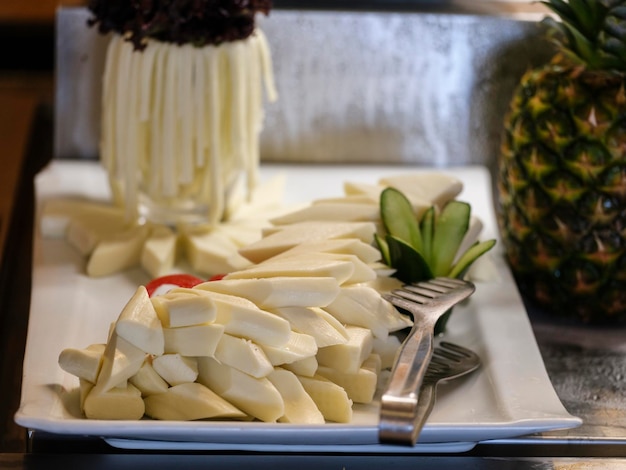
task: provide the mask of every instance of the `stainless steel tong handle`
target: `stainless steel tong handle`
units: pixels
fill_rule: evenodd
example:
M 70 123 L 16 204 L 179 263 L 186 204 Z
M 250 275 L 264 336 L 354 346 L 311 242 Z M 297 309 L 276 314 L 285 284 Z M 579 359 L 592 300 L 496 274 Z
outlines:
M 384 296 L 391 303 L 412 313 L 414 318 L 414 325 L 402 345 L 393 368 L 387 389 L 381 399 L 381 406 L 379 428 L 379 438 L 380 442 L 415 445 L 420 429 L 415 424 L 417 415 L 419 391 L 433 352 L 434 332 L 435 325 L 440 316 L 453 306 L 473 293 L 475 288 L 473 284 L 462 280 L 445 278 L 437 278 L 432 280 L 405 286 Z

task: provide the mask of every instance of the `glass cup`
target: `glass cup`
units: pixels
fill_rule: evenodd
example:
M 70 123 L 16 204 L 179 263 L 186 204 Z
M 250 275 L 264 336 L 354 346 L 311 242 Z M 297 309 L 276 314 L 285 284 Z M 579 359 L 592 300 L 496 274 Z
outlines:
M 221 44 L 198 47 L 149 40 L 144 50 L 138 50 L 121 36 L 113 35 L 107 50 L 102 98 L 101 161 L 108 174 L 114 201 L 124 208 L 129 219 L 175 226 L 181 223 L 218 223 L 226 218 L 230 207 L 241 195 L 241 189 L 249 192 L 257 183 L 259 160 L 259 136 L 262 127 L 264 99 L 263 84 L 269 101 L 275 98 L 268 45 L 262 32 L 258 29 L 246 39 Z

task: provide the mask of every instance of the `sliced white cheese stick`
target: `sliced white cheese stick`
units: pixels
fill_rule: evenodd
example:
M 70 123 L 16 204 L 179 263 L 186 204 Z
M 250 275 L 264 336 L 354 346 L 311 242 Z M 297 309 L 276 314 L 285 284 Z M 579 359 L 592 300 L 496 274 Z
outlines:
M 217 345 L 214 356 L 221 363 L 232 367 L 257 378 L 265 377 L 273 371 L 273 366 L 261 348 L 250 340 L 229 335 L 224 333 Z
M 172 328 L 163 328 L 165 343 L 165 353 L 178 353 L 183 356 L 214 356 L 218 345 L 224 333 L 224 326 L 219 324 L 201 324 Z
M 377 276 L 376 271 L 369 265 L 364 262 L 357 256 L 352 254 L 336 253 L 316 253 L 314 254 L 310 254 L 318 257 L 325 258 L 349 261 L 353 264 L 354 268 L 352 276 L 344 282 L 346 283 L 362 283 L 374 280 Z
M 105 344 L 93 344 L 84 349 L 66 348 L 60 354 L 58 360 L 59 366 L 65 371 L 79 378 L 85 379 L 93 384 L 96 382 L 101 367 L 103 352 L 104 354 Z
M 350 400 L 345 390 L 340 386 L 319 375 L 312 377 L 307 377 L 297 376 L 306 391 L 311 397 L 326 420 L 341 423 L 349 423 L 352 419 L 352 400 Z
M 82 414 L 85 414 L 84 405 L 86 398 L 93 388 L 94 387 L 94 383 L 84 379 L 79 378 L 79 396 L 80 410 Z
M 364 362 L 361 368 L 369 370 L 373 372 L 378 376 L 382 369 L 382 361 L 381 356 L 373 352 Z
M 270 381 L 282 396 L 284 403 L 284 414 L 278 420 L 279 422 L 299 424 L 325 424 L 324 417 L 311 397 L 305 390 L 302 384 L 294 373 L 281 368 L 275 368 L 268 377 Z
M 290 363 L 282 364 L 281 367 L 290 371 L 299 376 L 309 377 L 313 377 L 316 373 L 318 368 L 318 364 L 316 356 L 310 356 Z
M 138 420 L 142 418 L 145 410 L 145 406 L 139 390 L 129 383 L 124 387 L 115 387 L 105 392 L 92 388 L 87 395 L 84 402 L 84 412 L 87 418 L 105 420 Z
M 272 259 L 265 262 L 246 269 L 228 274 L 224 279 L 247 279 L 281 277 L 304 277 L 308 278 L 323 277 L 333 277 L 341 284 L 352 280 L 356 270 L 354 264 L 350 260 L 333 258 L 329 255 L 323 257 L 316 254 L 305 253 L 288 257 Z
M 377 222 L 380 218 L 379 214 L 380 210 L 377 203 L 366 204 L 362 203 L 338 202 L 332 203 L 317 203 L 296 211 L 271 219 L 270 222 L 276 225 L 285 225 L 311 221 L 361 222 L 362 221 Z
M 344 373 L 350 373 L 355 374 L 358 372 L 366 358 L 371 354 L 373 346 L 373 339 L 372 332 L 368 329 L 350 325 L 346 327 L 349 337 L 348 343 L 320 348 L 317 354 L 317 359 L 319 364 L 333 368 Z
M 100 211 L 96 210 L 92 212 L 84 212 L 70 218 L 67 230 L 66 237 L 67 241 L 83 255 L 89 255 L 102 240 L 118 234 L 124 232 L 128 227 L 123 211 Z
M 242 247 L 258 241 L 261 237 L 263 228 L 269 226 L 269 222 L 265 221 L 263 222 L 256 220 L 251 221 L 226 222 L 214 227 L 214 230 L 222 234 L 228 238 L 238 247 Z
M 303 243 L 292 248 L 274 257 L 290 256 L 295 254 L 306 253 L 327 253 L 348 254 L 357 256 L 361 261 L 367 264 L 375 263 L 381 259 L 380 251 L 372 245 L 355 238 L 346 238 L 344 239 L 336 239 L 313 242 Z
M 389 369 L 393 367 L 396 355 L 401 344 L 401 341 L 399 337 L 395 335 L 389 335 L 386 339 L 374 337 L 373 346 L 373 352 L 379 356 L 381 360 L 381 369 Z
M 164 350 L 164 338 L 162 326 L 145 287 L 146 286 L 139 286 L 120 314 L 116 323 L 115 328 L 118 335 L 149 354 L 158 355 L 163 354 Z
M 166 226 L 156 226 L 151 231 L 142 248 L 140 259 L 141 265 L 151 277 L 155 278 L 169 273 L 173 267 L 175 262 L 177 243 L 177 235 L 172 229 Z
M 264 422 L 276 422 L 284 413 L 284 400 L 278 391 L 267 378 L 256 378 L 229 366 L 221 364 L 213 358 L 203 357 L 198 359 L 199 371 L 198 381 L 247 414 Z
M 384 188 L 385 187 L 378 184 L 344 181 L 343 188 L 344 192 L 347 197 L 357 197 L 366 198 L 370 200 L 375 202 L 380 200 L 380 195 Z
M 450 175 L 440 172 L 416 172 L 414 173 L 405 173 L 386 177 L 379 179 L 379 184 L 386 186 L 391 186 L 402 192 L 409 197 L 415 197 L 429 201 L 441 208 L 445 203 L 454 198 L 462 191 L 463 187 L 461 181 Z
M 339 344 L 345 344 L 348 340 L 348 334 L 344 326 L 337 321 L 329 322 L 328 317 L 332 317 L 322 310 L 318 308 L 293 307 L 272 308 L 272 312 L 289 321 L 293 330 L 300 333 L 311 335 L 315 340 L 318 348 Z
M 91 201 L 84 199 L 68 197 L 61 197 L 46 200 L 42 205 L 41 216 L 39 219 L 39 226 L 42 236 L 49 238 L 61 238 L 66 236 L 70 224 L 73 219 L 86 216 L 93 220 L 99 218 L 101 219 L 121 221 L 123 227 L 124 221 L 124 212 L 119 208 L 112 205 L 96 201 Z
M 173 386 L 181 383 L 194 382 L 198 376 L 198 364 L 196 358 L 183 356 L 177 353 L 172 354 L 166 354 L 154 358 L 152 364 L 155 371 L 168 383 Z
M 247 417 L 244 413 L 202 384 L 195 382 L 190 383 L 184 383 L 171 387 L 164 393 L 149 396 L 144 399 L 145 405 L 145 414 L 153 419 L 166 420 L 184 420 L 182 421 L 215 418 L 241 419 Z
M 321 198 L 316 199 L 312 201 L 312 204 L 328 204 L 337 203 L 341 204 L 345 203 L 358 204 L 379 204 L 379 196 L 373 197 L 366 194 L 356 194 L 352 195 L 347 195 L 335 197 Z
M 314 356 L 319 351 L 315 339 L 310 335 L 291 331 L 289 339 L 287 343 L 278 347 L 266 345 L 260 345 L 268 358 L 273 365 L 280 365 L 287 364 Z
M 389 332 L 399 330 L 412 325 L 410 318 L 401 314 L 375 290 L 365 284 L 343 287 L 335 300 L 323 309 L 345 324 L 350 324 L 370 329 L 374 336 L 385 339 Z
M 86 268 L 87 274 L 92 277 L 98 277 L 107 276 L 139 265 L 143 246 L 149 234 L 149 228 L 146 226 L 136 226 L 129 229 L 101 239 L 94 248 L 89 258 Z
M 330 239 L 345 238 L 356 238 L 368 243 L 372 243 L 374 234 L 377 226 L 371 222 L 301 222 L 280 227 L 276 227 L 270 231 L 264 231 L 264 236 L 261 240 L 238 250 L 241 255 L 254 263 L 259 263 L 298 245 L 307 242 L 316 242 Z
M 377 278 L 364 284 L 372 288 L 376 291 L 381 294 L 390 292 L 395 289 L 402 287 L 403 283 L 396 278 L 389 275 L 384 275 L 378 274 Z
M 271 313 L 261 309 L 252 302 L 244 298 L 213 292 L 198 290 L 197 292 L 210 296 L 216 306 L 216 323 L 224 325 L 224 332 L 235 336 L 247 338 L 258 344 L 279 347 L 283 346 L 289 341 L 291 330 L 289 322 Z
M 366 404 L 371 403 L 376 391 L 378 377 L 375 371 L 367 368 L 362 367 L 355 373 L 345 373 L 331 367 L 325 366 L 320 366 L 317 373 L 322 376 L 344 388 L 348 396 L 353 402 Z
M 250 262 L 237 252 L 239 248 L 225 233 L 217 231 L 211 231 L 204 233 L 191 233 L 183 234 L 184 245 L 186 257 L 194 271 L 207 275 L 221 274 L 239 270 L 249 266 Z
M 248 201 L 244 203 L 229 217 L 229 221 L 248 221 L 255 218 L 266 220 L 266 214 L 270 214 L 277 210 L 284 209 L 283 200 L 286 181 L 286 174 L 279 174 L 257 185 L 252 191 Z
M 135 346 L 118 335 L 115 330 L 111 333 L 102 357 L 102 365 L 96 383 L 97 393 L 103 393 L 115 387 L 122 385 L 140 369 L 146 357 L 146 353 L 141 349 Z
M 345 194 L 351 197 L 360 196 L 370 198 L 375 201 L 379 201 L 381 192 L 389 185 L 346 182 L 344 185 Z M 417 217 L 420 217 L 425 211 L 433 205 L 430 200 L 420 195 L 412 193 L 406 194 L 405 195 L 409 200 Z
M 137 373 L 127 380 L 138 389 L 139 389 L 143 397 L 166 392 L 169 387 L 167 383 L 154 369 L 152 365 L 149 361 L 145 361 Z
M 195 325 L 214 322 L 217 315 L 217 309 L 213 301 L 210 296 L 202 295 L 193 289 L 181 288 L 175 288 L 164 294 L 152 297 L 151 301 L 160 320 L 163 326 L 172 328 Z
M 334 277 L 286 277 L 276 277 L 249 279 L 225 279 L 203 283 L 193 288 L 198 289 L 238 296 L 248 299 L 258 306 L 264 309 L 271 309 L 277 307 L 293 306 L 314 307 L 329 305 L 339 292 L 339 283 Z

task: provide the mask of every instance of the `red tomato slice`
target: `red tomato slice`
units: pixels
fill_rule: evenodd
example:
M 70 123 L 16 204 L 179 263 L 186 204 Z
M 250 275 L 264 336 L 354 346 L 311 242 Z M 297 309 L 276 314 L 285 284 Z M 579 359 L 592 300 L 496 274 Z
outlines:
M 150 297 L 156 294 L 162 294 L 175 287 L 191 288 L 201 283 L 205 282 L 205 280 L 189 274 L 172 274 L 159 277 L 152 280 L 146 285 L 146 289 Z

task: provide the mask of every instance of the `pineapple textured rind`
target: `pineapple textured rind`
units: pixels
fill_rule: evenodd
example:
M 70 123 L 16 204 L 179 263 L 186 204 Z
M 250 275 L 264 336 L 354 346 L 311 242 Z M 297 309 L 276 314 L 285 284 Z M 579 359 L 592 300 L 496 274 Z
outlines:
M 499 205 L 498 218 L 509 261 L 523 293 L 551 311 L 579 318 L 586 322 L 623 321 L 626 316 L 626 75 L 620 72 L 592 70 L 558 61 L 526 73 L 513 97 L 506 121 L 498 172 Z

